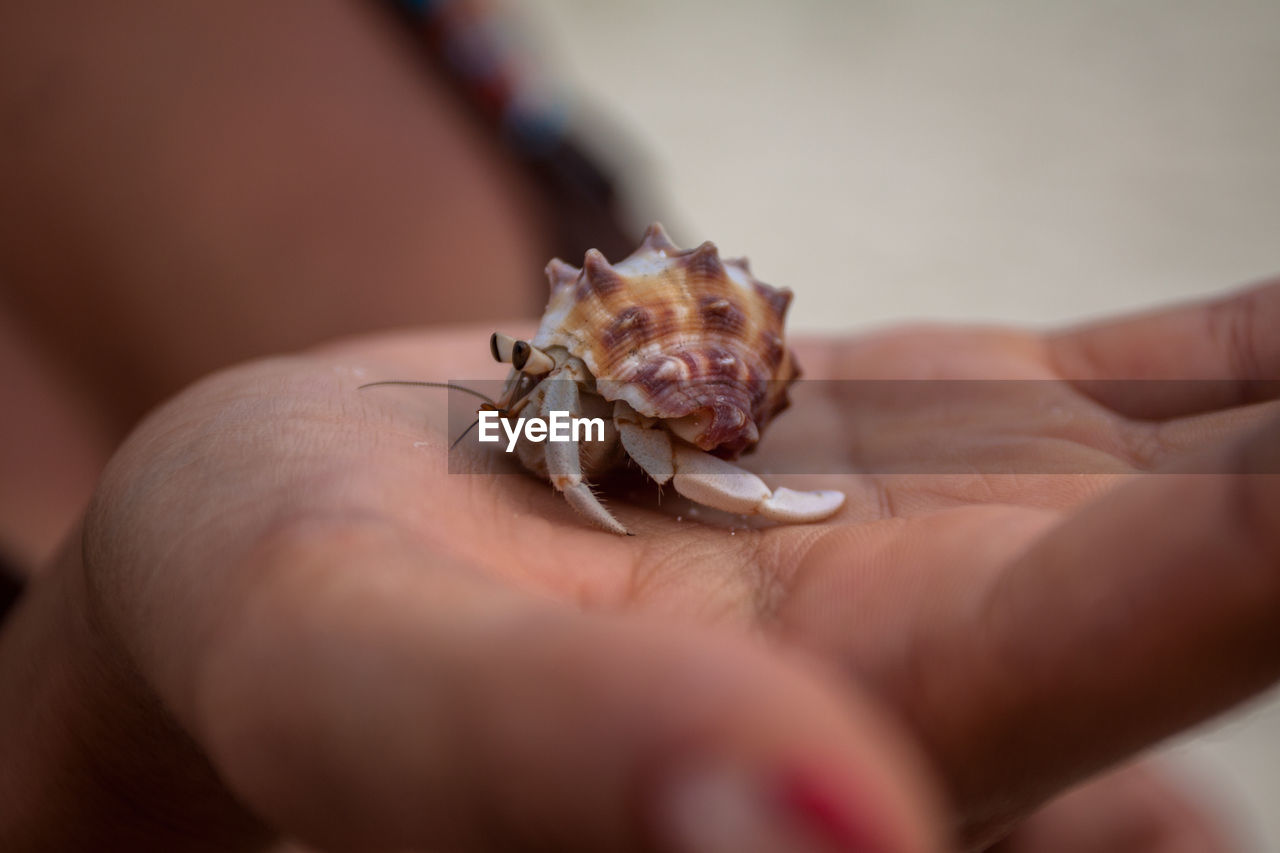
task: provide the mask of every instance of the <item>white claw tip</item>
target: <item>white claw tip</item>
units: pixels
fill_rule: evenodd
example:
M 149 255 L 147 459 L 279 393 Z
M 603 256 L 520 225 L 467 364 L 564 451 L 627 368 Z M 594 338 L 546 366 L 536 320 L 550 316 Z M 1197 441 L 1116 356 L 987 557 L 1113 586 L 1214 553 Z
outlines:
M 845 503 L 845 495 L 841 492 L 832 490 L 800 491 L 779 487 L 773 491 L 773 495 L 760 505 L 760 513 L 771 520 L 794 523 L 819 521 L 836 513 Z

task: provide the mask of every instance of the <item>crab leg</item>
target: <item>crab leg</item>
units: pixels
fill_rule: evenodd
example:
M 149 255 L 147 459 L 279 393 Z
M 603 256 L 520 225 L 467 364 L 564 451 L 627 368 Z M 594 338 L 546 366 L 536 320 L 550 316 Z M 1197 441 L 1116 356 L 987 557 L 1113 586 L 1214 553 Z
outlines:
M 627 456 L 660 485 L 669 481 L 674 474 L 674 454 L 671 434 L 661 429 L 649 429 L 642 426 L 638 414 L 625 401 L 616 401 L 614 412 L 614 423 Z
M 627 531 L 600 502 L 583 479 L 579 443 L 575 441 L 549 442 L 546 446 L 546 460 L 548 475 L 553 485 L 562 492 L 571 506 L 591 522 L 604 529 L 622 535 L 630 535 Z M 580 403 L 577 383 L 569 378 L 557 377 L 546 381 L 548 385 L 542 406 L 542 417 L 553 411 L 580 412 Z

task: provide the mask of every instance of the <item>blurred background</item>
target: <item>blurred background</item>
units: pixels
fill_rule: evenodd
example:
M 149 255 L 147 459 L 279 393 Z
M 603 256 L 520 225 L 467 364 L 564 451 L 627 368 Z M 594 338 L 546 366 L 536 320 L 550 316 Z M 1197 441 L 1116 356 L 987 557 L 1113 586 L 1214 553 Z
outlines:
M 526 0 L 518 10 L 542 61 L 568 81 L 584 107 L 600 109 L 637 148 L 649 168 L 641 207 L 666 214 L 685 241 L 713 239 L 729 254 L 749 254 L 762 277 L 798 290 L 792 321 L 808 329 L 844 329 L 917 316 L 1052 324 L 1236 286 L 1280 270 L 1280 5 L 1270 0 L 1131 0 L 1127 2 L 882 2 L 659 0 L 628 4 L 567 0 Z M 595 129 L 606 147 L 621 144 Z
M 1209 296 L 1280 272 L 1280 5 L 1272 0 L 1089 0 L 1077 3 L 922 0 L 664 1 L 622 4 L 583 0 L 524 0 L 514 8 L 533 53 L 575 94 L 571 116 L 601 151 L 632 174 L 636 219 L 661 216 L 684 245 L 712 238 L 727 255 L 749 255 L 760 278 L 796 290 L 792 327 L 813 331 L 855 330 L 919 318 L 1055 325 L 1174 300 Z M 1257 851 L 1280 851 L 1280 700 L 1247 707 L 1166 749 L 1209 792 Z

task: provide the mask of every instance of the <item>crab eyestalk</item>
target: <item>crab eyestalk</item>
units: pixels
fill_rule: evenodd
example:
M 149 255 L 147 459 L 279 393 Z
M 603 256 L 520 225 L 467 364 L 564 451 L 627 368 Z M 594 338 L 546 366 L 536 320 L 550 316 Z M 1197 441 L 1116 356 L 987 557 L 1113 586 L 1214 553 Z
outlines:
M 491 337 L 490 342 L 491 353 L 496 361 L 510 364 L 517 370 L 532 376 L 543 376 L 552 370 L 555 365 L 553 359 L 542 350 L 523 340 L 518 340 L 504 334 L 495 332 Z

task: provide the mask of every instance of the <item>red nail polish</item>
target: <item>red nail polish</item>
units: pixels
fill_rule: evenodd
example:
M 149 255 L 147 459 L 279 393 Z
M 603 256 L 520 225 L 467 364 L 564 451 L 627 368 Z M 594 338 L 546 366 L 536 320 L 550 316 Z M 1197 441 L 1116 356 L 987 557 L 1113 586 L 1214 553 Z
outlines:
M 874 832 L 868 816 L 851 810 L 848 804 L 849 796 L 839 796 L 825 780 L 809 770 L 792 770 L 782 774 L 778 782 L 776 793 L 782 808 L 817 838 L 833 849 L 853 853 L 882 853 L 889 849 L 880 833 Z

